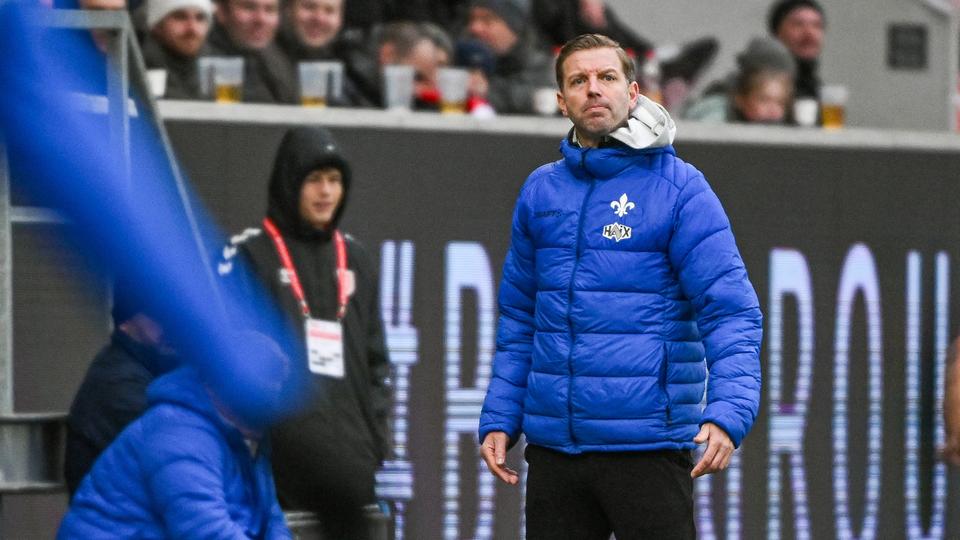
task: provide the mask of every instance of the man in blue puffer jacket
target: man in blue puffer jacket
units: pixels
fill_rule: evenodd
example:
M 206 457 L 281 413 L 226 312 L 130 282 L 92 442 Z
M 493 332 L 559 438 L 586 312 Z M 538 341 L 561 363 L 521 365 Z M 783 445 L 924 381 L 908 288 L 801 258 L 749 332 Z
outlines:
M 528 538 L 619 538 L 693 538 L 696 534 L 693 518 L 692 478 L 724 469 L 755 419 L 759 405 L 761 313 L 722 206 L 700 172 L 677 157 L 671 145 L 676 126 L 663 108 L 639 94 L 632 63 L 617 43 L 601 35 L 584 35 L 567 42 L 557 59 L 558 102 L 575 126 L 561 145 L 562 159 L 534 170 L 521 190 L 513 218 L 511 245 L 503 270 L 496 356 L 479 426 L 482 455 L 493 474 L 514 485 L 519 475 L 504 466 L 506 449 L 524 433 L 527 443 L 526 523 Z M 704 457 L 694 466 L 690 451 L 705 442 Z
M 191 367 L 184 367 L 160 378 L 148 387 L 147 397 L 150 407 L 142 417 L 128 426 L 98 460 L 81 484 L 61 525 L 57 539 L 135 538 L 142 539 L 255 539 L 275 540 L 292 538 L 277 500 L 265 439 L 234 416 L 212 393 Z

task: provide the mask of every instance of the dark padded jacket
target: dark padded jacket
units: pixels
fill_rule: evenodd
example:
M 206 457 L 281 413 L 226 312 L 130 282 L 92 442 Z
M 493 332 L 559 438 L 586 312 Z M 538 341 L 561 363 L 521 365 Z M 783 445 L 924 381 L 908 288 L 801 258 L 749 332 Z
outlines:
M 71 406 L 67 422 L 67 436 L 64 471 L 69 492 L 73 494 L 100 454 L 107 448 L 126 426 L 142 415 L 147 408 L 146 388 L 157 377 L 171 370 L 177 362 L 174 356 L 158 353 L 155 349 L 137 342 L 121 331 L 114 331 L 109 344 L 100 351 L 91 364 Z

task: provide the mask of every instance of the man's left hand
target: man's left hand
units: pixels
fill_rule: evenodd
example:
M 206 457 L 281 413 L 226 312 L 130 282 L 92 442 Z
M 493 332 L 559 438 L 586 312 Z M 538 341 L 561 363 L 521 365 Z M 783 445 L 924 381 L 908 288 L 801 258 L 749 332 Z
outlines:
M 941 450 L 941 456 L 944 461 L 953 466 L 960 466 L 960 438 L 955 434 L 948 433 L 946 439 L 946 444 Z
M 729 436 L 717 425 L 708 422 L 703 424 L 693 442 L 699 445 L 707 442 L 707 446 L 701 458 L 691 472 L 691 477 L 694 478 L 724 470 L 728 465 L 735 448 Z

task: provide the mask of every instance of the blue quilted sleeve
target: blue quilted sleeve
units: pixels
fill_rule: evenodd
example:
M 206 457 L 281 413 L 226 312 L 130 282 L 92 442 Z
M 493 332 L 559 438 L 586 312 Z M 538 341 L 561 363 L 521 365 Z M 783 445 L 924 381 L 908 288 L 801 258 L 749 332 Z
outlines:
M 267 529 L 266 540 L 292 540 L 293 536 L 286 523 L 285 517 L 278 501 L 274 498 L 271 509 L 270 521 Z
M 496 350 L 493 362 L 493 372 L 484 402 L 479 423 L 479 439 L 481 443 L 488 433 L 495 431 L 504 431 L 509 436 L 511 444 L 516 442 L 522 427 L 523 405 L 533 346 L 536 285 L 534 274 L 535 268 L 535 252 L 527 225 L 529 210 L 527 199 L 530 189 L 526 187 L 521 192 L 513 215 L 510 247 L 504 264 L 499 293 L 499 315 Z
M 674 230 L 669 246 L 670 261 L 678 275 L 682 290 L 695 309 L 699 329 L 704 343 L 708 370 L 707 403 L 700 423 L 711 422 L 722 428 L 738 447 L 753 424 L 759 408 L 761 378 L 759 356 L 762 329 L 761 314 L 755 290 L 749 280 L 727 217 L 718 199 L 701 174 L 690 166 L 687 173 L 689 177 L 679 194 L 675 212 Z

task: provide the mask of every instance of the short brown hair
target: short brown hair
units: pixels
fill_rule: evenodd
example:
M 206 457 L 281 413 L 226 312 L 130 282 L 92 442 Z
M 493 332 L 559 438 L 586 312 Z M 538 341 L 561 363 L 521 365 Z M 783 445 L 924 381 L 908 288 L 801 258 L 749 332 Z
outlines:
M 635 64 L 618 42 L 602 34 L 582 34 L 563 45 L 556 59 L 555 68 L 556 79 L 559 89 L 563 90 L 563 62 L 573 53 L 579 51 L 600 48 L 611 48 L 615 50 L 620 60 L 628 83 L 635 81 L 636 71 Z

